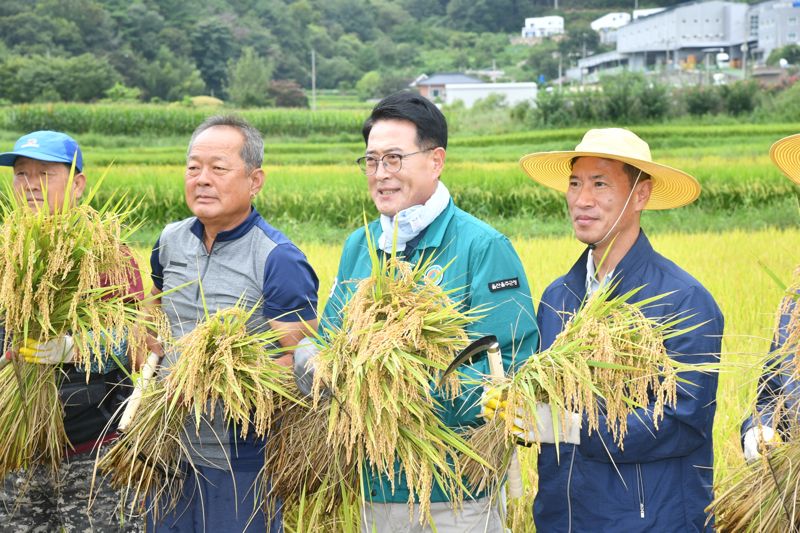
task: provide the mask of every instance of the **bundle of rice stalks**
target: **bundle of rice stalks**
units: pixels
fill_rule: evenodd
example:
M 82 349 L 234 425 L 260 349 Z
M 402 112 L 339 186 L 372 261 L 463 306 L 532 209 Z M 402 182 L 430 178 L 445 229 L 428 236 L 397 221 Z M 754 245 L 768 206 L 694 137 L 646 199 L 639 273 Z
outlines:
M 720 531 L 770 531 L 797 531 L 800 527 L 800 439 L 800 432 L 795 429 L 793 436 L 784 443 L 764 451 L 760 459 L 750 464 L 745 463 L 731 473 L 729 478 L 719 484 L 727 489 L 717 491 L 717 496 L 707 510 L 715 516 L 715 528 Z
M 242 439 L 248 435 L 250 428 L 260 437 L 267 434 L 275 413 L 290 403 L 299 402 L 293 393 L 295 387 L 294 376 L 290 368 L 277 363 L 274 358 L 286 352 L 278 343 L 281 332 L 269 329 L 258 332 L 248 332 L 246 325 L 260 305 L 246 311 L 238 306 L 216 312 L 188 334 L 176 341 L 174 350 L 181 355 L 171 370 L 166 383 L 167 394 L 179 397 L 182 405 L 190 407 L 198 431 L 203 417 L 214 418 L 216 406 L 222 403 L 225 420 L 239 427 Z
M 352 296 L 341 312 L 341 325 L 325 331 L 318 340 L 321 350 L 316 357 L 313 390 L 313 408 L 323 413 L 310 415 L 315 424 L 301 424 L 292 438 L 311 446 L 325 446 L 311 452 L 312 463 L 298 453 L 295 461 L 285 467 L 291 474 L 271 473 L 274 486 L 289 501 L 302 501 L 331 510 L 341 501 L 351 501 L 353 489 L 362 497 L 361 476 L 371 472 L 393 479 L 402 471 L 409 489 L 409 506 L 419 501 L 421 521 L 425 521 L 429 510 L 431 490 L 436 482 L 457 506 L 468 489 L 463 485 L 459 453 L 480 460 L 466 445 L 462 437 L 444 424 L 437 414 L 440 402 L 455 398 L 461 392 L 458 375 L 450 375 L 439 385 L 439 376 L 468 341 L 464 328 L 478 318 L 475 314 L 463 311 L 458 303 L 451 301 L 449 292 L 423 276 L 431 260 L 412 266 L 393 256 L 378 258 L 371 243 L 368 248 L 372 251 L 372 276 L 359 282 Z M 279 485 L 296 474 L 298 484 L 285 489 Z M 332 497 L 330 490 L 342 490 L 341 494 Z M 281 439 L 282 427 L 275 439 Z M 299 489 L 300 495 L 289 495 Z
M 285 509 L 296 509 L 301 517 L 318 528 L 331 529 L 330 524 L 326 524 L 328 518 L 335 516 L 336 511 L 348 497 L 360 496 L 360 482 L 358 466 L 355 460 L 347 461 L 343 454 L 332 454 L 329 446 L 321 433 L 320 428 L 325 428 L 331 407 L 328 399 L 320 402 L 317 407 L 312 409 L 299 405 L 292 406 L 281 414 L 279 423 L 266 443 L 264 472 L 261 477 L 261 493 L 276 496 L 269 499 L 270 503 L 281 502 Z
M 67 200 L 51 212 L 46 203 L 37 210 L 31 209 L 24 198 L 9 189 L 0 207 L 3 223 L 0 231 L 0 279 L 0 311 L 5 331 L 2 352 L 11 350 L 26 338 L 41 342 L 68 334 L 73 338 L 77 353 L 75 362 L 84 366 L 88 373 L 93 359 L 102 365 L 104 354 L 113 352 L 109 344 L 128 335 L 139 316 L 137 306 L 126 292 L 134 273 L 130 256 L 123 244 L 130 232 L 122 227 L 133 210 L 121 200 L 107 203 L 97 211 L 88 205 L 97 190 L 96 185 L 78 205 L 69 205 Z M 51 366 L 30 364 L 15 360 L 12 368 L 5 369 L 0 380 L 0 427 L 5 429 L 0 435 L 0 477 L 18 468 L 45 463 L 56 469 L 68 443 L 63 426 L 63 411 L 57 392 L 57 383 L 60 373 Z
M 252 432 L 260 438 L 267 434 L 278 411 L 300 401 L 293 396 L 294 378 L 291 369 L 276 362 L 273 357 L 285 352 L 278 344 L 281 333 L 272 329 L 248 332 L 247 323 L 259 305 L 247 311 L 238 306 L 219 311 L 208 317 L 190 333 L 179 339 L 168 349 L 180 354 L 176 363 L 162 380 L 154 380 L 142 396 L 142 405 L 124 434 L 98 462 L 98 469 L 111 476 L 111 485 L 122 492 L 123 501 L 130 502 L 132 511 L 149 499 L 154 516 L 173 507 L 182 488 L 181 460 L 190 462 L 189 454 L 183 443 L 187 420 L 192 418 L 195 431 L 199 431 L 200 424 L 215 417 L 220 404 L 227 424 L 236 424 L 243 439 Z
M 76 205 L 56 206 L 52 213 L 46 203 L 37 210 L 30 209 L 24 199 L 11 191 L 0 207 L 3 223 L 0 229 L 0 247 L 5 253 L 0 256 L 0 308 L 6 332 L 5 349 L 21 338 L 31 338 L 43 341 L 67 333 L 71 334 L 76 345 L 79 360 L 89 372 L 93 356 L 102 365 L 104 343 L 124 337 L 138 317 L 126 290 L 135 275 L 130 255 L 124 244 L 134 229 L 123 227 L 132 215 L 133 207 L 124 203 L 124 199 L 111 200 L 97 210 L 89 205 L 103 179 Z
M 0 372 L 0 423 L 4 429 L 0 439 L 3 447 L 0 451 L 0 476 L 5 477 L 9 472 L 39 464 L 48 466 L 53 473 L 58 469 L 66 446 L 68 442 L 63 423 L 64 412 L 59 397 L 56 379 L 53 369 L 46 365 L 21 364 L 5 366 Z
M 675 405 L 678 371 L 689 367 L 669 358 L 664 347 L 664 340 L 686 332 L 673 329 L 686 317 L 671 318 L 660 322 L 645 316 L 643 309 L 656 303 L 664 295 L 629 303 L 639 289 L 613 297 L 614 286 L 607 286 L 594 293 L 568 321 L 549 349 L 526 360 L 516 373 L 498 386 L 499 394 L 507 400 L 507 410 L 523 419 L 527 427 L 536 428 L 537 403 L 550 403 L 553 419 L 561 418 L 563 410 L 585 414 L 589 432 L 596 431 L 603 420 L 618 446 L 623 447 L 628 418 L 636 409 L 654 403 L 653 411 L 648 413 L 657 429 L 665 405 Z M 497 471 L 502 472 L 514 444 L 513 430 L 514 418 L 508 416 L 506 422 L 498 417 L 471 432 L 469 443 Z M 495 483 L 485 465 L 467 462 L 466 473 L 471 482 L 482 487 Z M 566 420 L 560 419 L 560 427 L 565 427 Z

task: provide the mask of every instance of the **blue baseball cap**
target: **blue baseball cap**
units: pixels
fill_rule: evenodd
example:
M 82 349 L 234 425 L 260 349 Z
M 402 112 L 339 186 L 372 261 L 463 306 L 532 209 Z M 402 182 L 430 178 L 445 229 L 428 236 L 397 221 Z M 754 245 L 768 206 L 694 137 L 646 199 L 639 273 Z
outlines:
M 63 163 L 71 165 L 74 157 L 77 172 L 81 172 L 83 167 L 82 154 L 77 142 L 67 134 L 54 131 L 36 131 L 23 136 L 15 143 L 13 151 L 0 154 L 0 166 L 13 166 L 16 158 L 22 156 L 41 161 Z

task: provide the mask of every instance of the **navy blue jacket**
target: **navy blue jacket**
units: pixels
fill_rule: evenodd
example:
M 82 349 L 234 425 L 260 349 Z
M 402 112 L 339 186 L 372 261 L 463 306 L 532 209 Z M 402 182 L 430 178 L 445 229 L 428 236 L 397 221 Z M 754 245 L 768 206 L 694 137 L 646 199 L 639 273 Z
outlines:
M 689 372 L 681 375 L 692 384 L 679 384 L 676 408 L 667 407 L 657 430 L 649 417 L 653 404 L 629 417 L 623 452 L 617 447 L 601 420 L 601 429 L 589 436 L 584 419 L 580 445 L 560 444 L 560 464 L 553 444 L 543 444 L 538 461 L 539 489 L 534 506 L 534 518 L 538 532 L 575 531 L 671 531 L 682 532 L 710 530 L 704 509 L 712 501 L 713 461 L 712 429 L 717 381 L 716 373 Z M 694 363 L 718 361 L 723 330 L 723 317 L 711 294 L 695 279 L 675 264 L 654 251 L 642 231 L 636 242 L 615 269 L 613 278 L 619 281 L 617 292 L 622 293 L 644 285 L 634 297 L 635 301 L 675 291 L 643 311 L 648 317 L 660 319 L 676 315 L 691 316 L 681 327 L 704 323 L 692 332 L 664 341 L 669 355 L 677 360 Z M 563 312 L 572 313 L 579 309 L 585 293 L 587 249 L 568 273 L 551 284 L 544 292 L 537 315 L 543 350 L 551 345 L 568 317 Z
M 781 316 L 770 350 L 775 355 L 766 364 L 759 383 L 756 411 L 762 425 L 774 428 L 780 432 L 786 432 L 792 424 L 794 418 L 795 423 L 800 416 L 798 401 L 800 401 L 800 382 L 793 379 L 794 365 L 793 361 L 796 350 L 782 350 L 789 336 L 789 325 L 795 303 L 788 302 L 789 306 Z M 747 430 L 756 425 L 756 420 L 750 416 L 742 425 L 742 437 Z M 780 420 L 774 420 L 775 404 L 779 399 L 782 403 Z

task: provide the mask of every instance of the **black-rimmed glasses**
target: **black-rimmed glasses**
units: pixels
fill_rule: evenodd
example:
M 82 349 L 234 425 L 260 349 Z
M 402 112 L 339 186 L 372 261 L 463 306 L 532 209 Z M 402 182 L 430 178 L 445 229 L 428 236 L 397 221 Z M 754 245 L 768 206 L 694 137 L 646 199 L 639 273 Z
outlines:
M 390 153 L 385 154 L 380 158 L 372 156 L 366 156 L 358 158 L 356 162 L 364 174 L 370 176 L 374 175 L 377 171 L 379 162 L 388 173 L 398 173 L 402 168 L 402 163 L 404 159 L 417 154 L 427 152 L 435 148 L 429 148 L 406 154 Z

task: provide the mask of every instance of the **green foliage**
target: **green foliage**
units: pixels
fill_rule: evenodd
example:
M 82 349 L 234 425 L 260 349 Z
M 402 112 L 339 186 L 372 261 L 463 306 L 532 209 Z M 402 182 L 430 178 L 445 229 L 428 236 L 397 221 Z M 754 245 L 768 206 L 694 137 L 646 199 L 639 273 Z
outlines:
M 128 87 L 120 82 L 116 82 L 110 89 L 106 90 L 105 95 L 107 99 L 113 102 L 131 102 L 139 100 L 141 96 L 141 90 L 137 87 Z
M 495 94 L 490 94 L 486 97 L 478 100 L 473 104 L 472 110 L 476 113 L 496 111 L 506 107 L 506 100 L 505 95 Z
M 224 87 L 227 71 L 228 62 L 238 55 L 236 45 L 231 28 L 219 19 L 215 18 L 198 22 L 191 35 L 191 42 L 192 56 L 206 86 L 213 96 L 225 96 Z
M 765 99 L 759 111 L 772 120 L 796 120 L 800 119 L 800 84 L 795 84 L 770 99 Z
M 252 107 L 265 106 L 271 103 L 268 90 L 271 79 L 273 67 L 268 61 L 258 55 L 252 47 L 246 47 L 237 61 L 230 61 L 228 71 L 228 82 L 227 91 L 230 101 L 240 107 Z
M 670 109 L 670 91 L 666 86 L 655 81 L 647 79 L 640 73 L 624 73 L 602 78 L 599 91 L 590 90 L 571 93 L 554 91 L 549 94 L 545 91 L 539 91 L 537 98 L 537 108 L 532 114 L 532 120 L 538 125 L 556 125 L 591 124 L 599 122 L 628 124 L 658 121 L 666 117 Z
M 54 101 L 78 101 L 85 102 L 100 98 L 120 79 L 106 59 L 101 59 L 91 54 L 83 54 L 70 58 L 38 55 L 30 56 L 8 56 L 0 65 L 0 96 L 13 102 Z
M 355 88 L 359 98 L 366 100 L 372 98 L 377 98 L 380 94 L 381 74 L 377 71 L 372 71 L 365 73 L 357 83 Z
M 714 87 L 702 86 L 687 88 L 683 94 L 683 96 L 689 115 L 698 116 L 717 113 L 721 108 L 722 103 L 718 92 Z
M 734 115 L 749 114 L 756 108 L 759 86 L 756 82 L 751 80 L 721 86 L 721 95 L 725 109 L 729 115 Z
M 767 64 L 771 66 L 777 65 L 781 59 L 785 59 L 789 64 L 794 65 L 800 64 L 800 45 L 796 44 L 789 44 L 785 46 L 773 49 L 766 61 Z
M 548 39 L 541 44 L 530 48 L 530 52 L 526 61 L 526 70 L 529 70 L 533 75 L 533 79 L 538 80 L 540 75 L 545 77 L 545 81 L 554 80 L 558 76 L 559 54 L 558 47 L 556 42 Z M 562 57 L 562 70 L 567 64 L 566 58 Z
M 410 82 L 407 78 L 393 74 L 376 71 L 369 71 L 356 83 L 355 89 L 360 99 L 365 100 L 382 98 L 400 90 L 407 89 Z
M 199 72 L 192 62 L 186 58 L 176 56 L 163 45 L 153 61 L 146 62 L 139 67 L 140 83 L 146 97 L 151 100 L 156 99 L 170 101 L 180 100 L 185 96 L 194 96 L 204 93 L 205 86 Z

